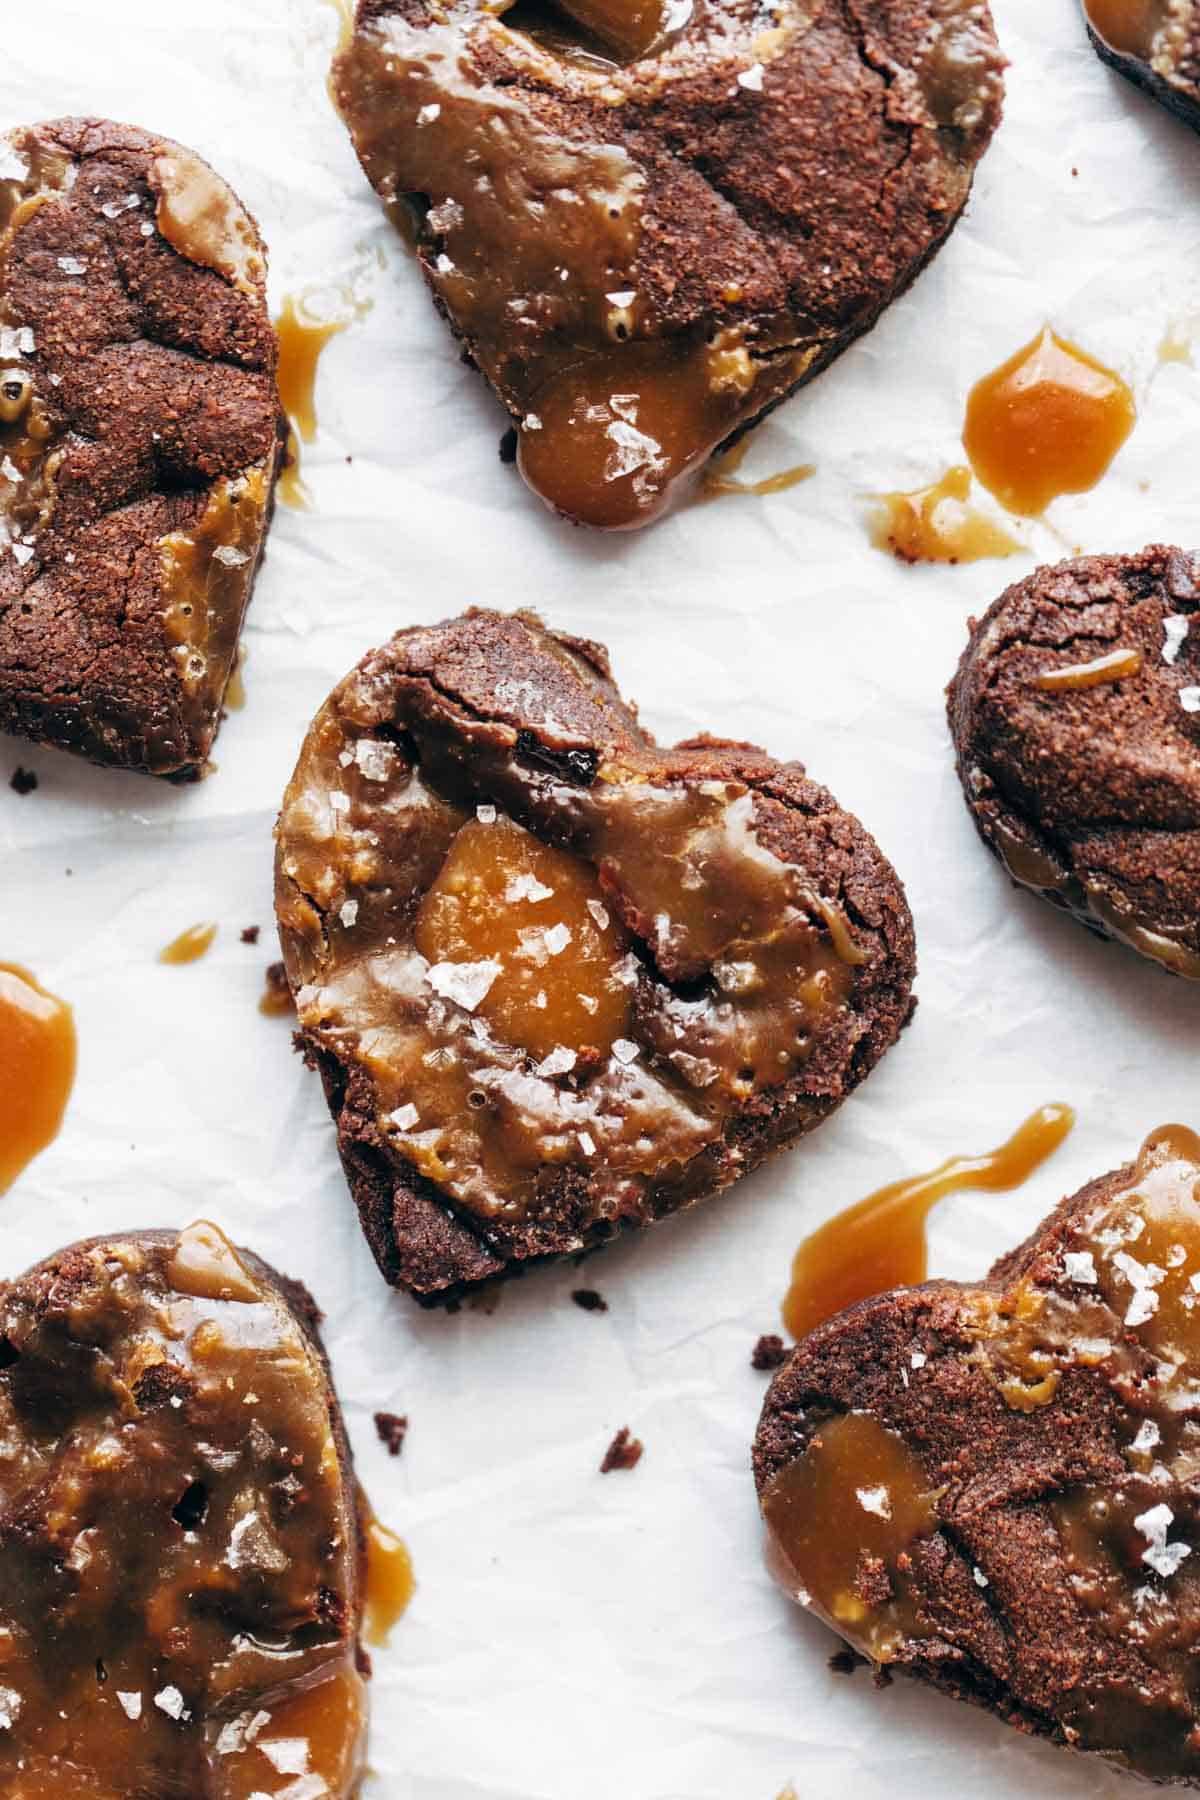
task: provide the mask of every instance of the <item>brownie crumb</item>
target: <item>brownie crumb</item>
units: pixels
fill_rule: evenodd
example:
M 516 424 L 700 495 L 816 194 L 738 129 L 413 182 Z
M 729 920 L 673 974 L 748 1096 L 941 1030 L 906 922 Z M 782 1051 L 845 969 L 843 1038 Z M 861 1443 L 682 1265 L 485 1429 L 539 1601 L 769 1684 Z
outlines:
M 241 933 L 241 940 L 244 944 L 253 945 L 257 944 L 260 936 L 260 927 L 256 925 L 244 927 Z
M 390 1456 L 395 1457 L 399 1455 L 402 1449 L 408 1429 L 408 1417 L 384 1411 L 374 1413 L 375 1428 L 380 1441 L 386 1448 Z
M 859 1666 L 865 1666 L 867 1660 L 847 1645 L 832 1654 L 828 1660 L 828 1665 L 832 1673 L 850 1677 Z
M 789 1352 L 781 1337 L 775 1334 L 764 1334 L 759 1337 L 753 1349 L 750 1360 L 752 1368 L 758 1371 L 772 1371 L 778 1369 L 787 1361 Z
M 628 1427 L 622 1427 L 615 1435 L 606 1452 L 600 1467 L 601 1474 L 616 1471 L 632 1470 L 641 1459 L 644 1447 L 641 1441 L 632 1437 Z
M 26 795 L 36 790 L 39 784 L 37 775 L 34 771 L 18 766 L 11 777 L 10 786 L 17 795 Z
M 516 464 L 518 448 L 518 435 L 515 428 L 511 427 L 504 432 L 499 441 L 499 457 L 501 462 L 506 465 Z
M 578 1307 L 587 1312 L 607 1312 L 608 1307 L 607 1303 L 598 1291 L 590 1289 L 579 1289 L 572 1291 L 571 1299 Z

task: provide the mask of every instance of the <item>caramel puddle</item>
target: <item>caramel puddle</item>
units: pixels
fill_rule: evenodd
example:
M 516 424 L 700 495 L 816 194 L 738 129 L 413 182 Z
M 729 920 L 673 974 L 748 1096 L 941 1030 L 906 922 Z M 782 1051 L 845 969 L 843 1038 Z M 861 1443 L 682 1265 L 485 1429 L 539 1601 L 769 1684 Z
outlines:
M 71 1007 L 43 988 L 27 970 L 15 964 L 0 963 L 0 1194 L 8 1190 L 28 1163 L 50 1144 L 58 1134 L 76 1075 L 77 1043 Z
M 367 1546 L 367 1563 L 364 1634 L 368 1643 L 377 1649 L 386 1646 L 391 1631 L 407 1609 L 415 1590 L 415 1582 L 410 1554 L 402 1540 L 378 1521 L 367 1505 L 365 1527 Z
M 1137 414 L 1133 393 L 1119 375 L 1048 328 L 972 388 L 967 403 L 963 440 L 975 476 L 1011 513 L 1032 517 L 1040 515 L 1056 497 L 1089 491 L 1097 485 L 1133 429 Z
M 284 502 L 295 510 L 312 510 L 312 496 L 301 476 L 301 444 L 311 444 L 317 436 L 316 381 L 320 357 L 328 342 L 369 309 L 369 302 L 363 302 L 348 286 L 340 292 L 340 311 L 322 317 L 312 310 L 312 295 L 288 295 L 274 324 L 279 346 L 277 381 L 281 402 L 289 421 L 287 460 L 279 479 L 279 493 Z
M 940 481 L 918 490 L 892 492 L 874 497 L 869 514 L 869 536 L 873 546 L 909 563 L 930 562 L 955 564 L 1018 554 L 1025 546 L 968 504 L 972 474 L 963 464 L 949 468 Z
M 951 1193 L 967 1189 L 1005 1191 L 1019 1186 L 1053 1153 L 1071 1130 L 1075 1116 L 1071 1107 L 1056 1104 L 1037 1109 L 1002 1146 L 979 1157 L 954 1157 L 930 1173 L 894 1182 L 834 1216 L 803 1242 L 796 1253 L 782 1312 L 785 1327 L 798 1340 L 826 1319 L 860 1301 L 893 1287 L 919 1284 L 927 1278 L 926 1222 L 933 1205 Z
M 190 926 L 160 951 L 158 959 L 160 963 L 171 965 L 181 965 L 193 963 L 203 957 L 209 951 L 219 929 L 215 922 L 206 922 Z

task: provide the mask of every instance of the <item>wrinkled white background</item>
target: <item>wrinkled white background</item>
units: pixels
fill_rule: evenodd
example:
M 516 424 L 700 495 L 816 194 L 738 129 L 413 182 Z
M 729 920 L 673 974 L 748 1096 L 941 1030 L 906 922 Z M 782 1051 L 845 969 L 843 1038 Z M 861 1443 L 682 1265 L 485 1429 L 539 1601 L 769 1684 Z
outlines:
M 310 1285 L 318 1296 L 363 1478 L 380 1514 L 410 1541 L 420 1589 L 376 1667 L 371 1794 L 413 1800 L 771 1800 L 789 1780 L 802 1798 L 1120 1794 L 1125 1780 L 901 1683 L 884 1694 L 827 1672 L 834 1639 L 775 1594 L 763 1571 L 748 1451 L 765 1383 L 747 1361 L 758 1332 L 774 1329 L 792 1248 L 819 1220 L 888 1179 L 997 1142 L 1040 1102 L 1074 1102 L 1080 1123 L 1054 1163 L 1018 1195 L 955 1198 L 934 1222 L 932 1271 L 970 1278 L 1074 1185 L 1130 1156 L 1147 1130 L 1174 1116 L 1198 1124 L 1197 994 L 1011 890 L 973 837 L 951 768 L 941 702 L 971 615 L 1033 560 L 908 570 L 868 547 L 862 494 L 929 480 L 956 458 L 965 389 L 1049 320 L 1125 372 L 1137 389 L 1142 420 L 1106 482 L 1026 534 L 1038 558 L 1196 539 L 1200 372 L 1156 361 L 1164 329 L 1200 305 L 1200 142 L 1098 64 L 1070 0 L 994 0 L 1011 71 L 1006 119 L 964 220 L 937 262 L 871 336 L 763 428 L 744 474 L 815 460 L 818 477 L 787 494 L 687 508 L 641 536 L 604 540 L 556 523 L 497 459 L 500 412 L 456 354 L 361 176 L 323 86 L 337 19 L 319 0 L 40 0 L 6 22 L 0 124 L 93 111 L 174 135 L 213 160 L 258 215 L 271 248 L 273 298 L 365 270 L 373 309 L 325 353 L 319 388 L 321 439 L 304 457 L 316 510 L 279 513 L 248 625 L 247 707 L 224 725 L 213 779 L 186 793 L 0 741 L 0 957 L 25 963 L 77 1008 L 81 1068 L 65 1131 L 3 1201 L 6 1272 L 83 1233 L 209 1217 Z M 872 828 L 907 882 L 921 945 L 920 1011 L 902 1043 L 832 1124 L 730 1195 L 592 1260 L 512 1285 L 495 1314 L 427 1315 L 383 1287 L 352 1217 L 318 1084 L 290 1051 L 288 1026 L 255 1010 L 272 935 L 270 826 L 308 718 L 337 677 L 396 627 L 455 613 L 466 602 L 538 606 L 553 623 L 608 641 L 619 678 L 664 740 L 706 727 L 799 758 Z M 216 948 L 193 967 L 159 967 L 155 953 L 177 930 L 207 917 L 221 922 Z M 635 1474 L 596 1474 L 608 1437 L 627 1422 L 647 1445 Z M 370 1424 L 381 1406 L 412 1416 L 403 1458 L 389 1461 Z M 581 1280 L 604 1291 L 610 1312 L 585 1316 L 568 1299 Z M 18 799 L 6 783 L 18 760 L 40 774 L 38 793 Z

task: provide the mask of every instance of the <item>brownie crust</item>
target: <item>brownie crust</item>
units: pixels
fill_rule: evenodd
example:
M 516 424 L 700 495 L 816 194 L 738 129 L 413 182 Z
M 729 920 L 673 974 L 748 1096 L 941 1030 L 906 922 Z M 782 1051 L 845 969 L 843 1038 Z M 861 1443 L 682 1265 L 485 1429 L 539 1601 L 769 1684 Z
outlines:
M 107 764 L 185 781 L 205 772 L 268 526 L 285 433 L 275 383 L 277 344 L 267 310 L 264 249 L 254 222 L 223 181 L 187 149 L 131 127 L 93 119 L 66 119 L 15 130 L 0 147 L 0 729 Z
M 1200 979 L 1200 627 L 1200 558 L 1160 544 L 1134 555 L 1090 557 L 1042 569 L 1005 591 L 973 629 L 948 694 L 948 715 L 964 796 L 981 837 L 1017 883 L 1037 891 L 1099 934 L 1121 940 L 1178 976 Z

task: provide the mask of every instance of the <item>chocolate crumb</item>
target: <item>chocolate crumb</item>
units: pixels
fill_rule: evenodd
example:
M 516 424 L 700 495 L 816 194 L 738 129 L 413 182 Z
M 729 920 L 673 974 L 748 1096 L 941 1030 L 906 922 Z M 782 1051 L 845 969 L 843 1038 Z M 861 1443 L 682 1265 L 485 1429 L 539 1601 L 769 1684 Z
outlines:
M 390 1456 L 395 1457 L 399 1455 L 402 1449 L 408 1429 L 408 1417 L 384 1411 L 374 1413 L 374 1424 L 380 1441 L 386 1448 Z
M 36 790 L 39 784 L 37 775 L 34 771 L 18 766 L 11 777 L 10 786 L 17 795 L 26 795 Z
M 241 941 L 246 944 L 251 945 L 257 944 L 260 934 L 260 927 L 256 925 L 244 927 L 241 933 Z
M 828 1660 L 828 1665 L 832 1673 L 850 1677 L 859 1666 L 865 1666 L 867 1659 L 860 1655 L 848 1645 L 831 1654 Z
M 511 427 L 504 432 L 499 441 L 499 458 L 502 463 L 508 465 L 515 464 L 517 459 L 518 435 L 515 428 Z
M 772 1371 L 778 1369 L 787 1361 L 789 1352 L 781 1337 L 775 1334 L 764 1334 L 759 1337 L 753 1349 L 750 1360 L 752 1368 L 759 1371 Z
M 616 1471 L 632 1470 L 641 1459 L 644 1447 L 641 1441 L 631 1436 L 628 1426 L 621 1428 L 615 1435 L 606 1452 L 600 1467 L 601 1474 Z
M 607 1312 L 609 1306 L 598 1291 L 590 1289 L 579 1289 L 572 1291 L 571 1298 L 576 1305 L 586 1312 Z

